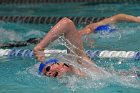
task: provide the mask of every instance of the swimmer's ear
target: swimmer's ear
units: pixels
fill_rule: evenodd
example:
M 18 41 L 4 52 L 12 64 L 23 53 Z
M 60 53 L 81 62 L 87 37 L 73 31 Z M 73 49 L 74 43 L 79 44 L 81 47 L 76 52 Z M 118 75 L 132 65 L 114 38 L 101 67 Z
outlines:
M 67 67 L 70 67 L 65 63 L 63 64 Z

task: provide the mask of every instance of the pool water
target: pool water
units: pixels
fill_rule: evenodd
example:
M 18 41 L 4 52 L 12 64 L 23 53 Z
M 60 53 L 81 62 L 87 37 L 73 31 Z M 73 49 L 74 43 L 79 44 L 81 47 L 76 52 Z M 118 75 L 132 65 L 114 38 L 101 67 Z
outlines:
M 83 78 L 73 75 L 63 77 L 65 78 L 57 79 L 51 78 L 37 75 L 37 70 L 38 66 L 34 59 L 24 58 L 19 58 L 15 57 L 15 58 L 0 57 L 0 93 L 13 93 L 17 92 L 24 93 L 54 93 L 93 93 L 91 92 L 98 93 L 103 93 L 107 92 L 114 93 L 139 93 L 140 89 L 140 77 L 132 77 L 128 75 L 126 76 L 120 76 L 115 73 L 115 71 L 140 71 L 140 61 L 132 59 L 98 59 L 100 58 L 93 59 L 96 63 L 99 66 L 103 69 L 110 71 L 114 71 L 114 74 L 107 74 L 106 76 L 100 77 L 93 74 L 92 77 L 87 77 Z M 72 4 L 50 4 L 28 5 L 1 5 L 0 7 L 1 11 L 1 15 L 21 15 L 54 16 L 100 16 L 110 16 L 119 13 L 127 13 L 131 15 L 139 16 L 140 15 L 138 11 L 140 11 L 139 4 L 130 4 L 126 3 L 114 4 L 98 4 L 94 5 L 83 3 L 74 3 Z M 104 35 L 97 34 L 92 35 L 92 34 L 88 36 L 92 42 L 93 38 L 96 42 L 96 44 L 91 44 L 95 46 L 89 47 L 87 44 L 91 42 L 84 41 L 84 45 L 85 49 L 112 50 L 138 51 L 139 51 L 140 43 L 139 37 L 140 33 L 140 25 L 137 23 L 130 23 L 122 22 L 115 25 L 117 32 L 115 33 Z M 0 42 L 19 41 L 23 41 L 33 37 L 41 38 L 45 36 L 45 35 L 54 24 L 28 24 L 10 23 L 0 22 Z M 64 48 L 60 45 L 57 45 L 57 41 L 49 48 Z M 34 45 L 30 45 L 25 47 L 19 47 L 24 48 L 33 49 Z M 82 28 L 82 26 L 79 26 L 78 29 Z
M 109 4 L 99 4 L 81 3 L 70 3 L 72 4 L 67 3 L 63 4 L 64 3 L 60 4 L 32 4 L 20 5 L 22 4 L 1 5 L 1 10 L 0 14 L 3 15 L 24 15 L 22 16 L 28 15 L 48 16 L 91 16 L 89 17 L 94 16 L 98 17 L 109 16 L 114 15 L 120 13 L 124 13 L 132 15 L 138 16 L 140 15 L 139 10 L 140 10 L 139 3 L 135 4 L 124 3 L 120 3 L 116 4 L 117 3 Z

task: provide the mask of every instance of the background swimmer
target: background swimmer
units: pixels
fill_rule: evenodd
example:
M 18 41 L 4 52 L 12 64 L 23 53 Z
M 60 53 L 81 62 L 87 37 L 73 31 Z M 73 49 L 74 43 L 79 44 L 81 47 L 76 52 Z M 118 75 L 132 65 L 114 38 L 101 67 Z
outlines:
M 59 37 L 59 36 L 64 35 L 64 36 L 68 43 L 71 50 L 69 50 L 69 53 L 74 54 L 75 54 L 81 58 L 82 58 L 82 60 L 78 58 L 77 61 L 80 65 L 85 66 L 85 67 L 90 69 L 96 73 L 99 74 L 105 73 L 100 69 L 95 65 L 95 64 L 86 54 L 84 50 L 83 45 L 82 36 L 95 32 L 95 28 L 96 29 L 100 26 L 106 25 L 107 24 L 111 24 L 115 23 L 119 21 L 127 21 L 136 22 L 140 23 L 140 18 L 139 18 L 132 16 L 124 14 L 120 14 L 107 18 L 99 22 L 90 24 L 86 26 L 86 27 L 79 31 L 76 28 L 74 24 L 70 19 L 66 18 L 61 19 L 48 33 L 41 41 L 41 42 L 37 44 L 37 45 L 34 49 L 34 54 L 37 60 L 43 63 L 44 65 L 40 70 L 43 74 L 47 76 L 54 77 L 60 76 L 64 73 L 69 72 L 83 76 L 86 74 L 84 73 L 77 68 L 75 68 L 71 65 L 68 64 L 64 65 L 66 63 L 57 61 L 52 61 L 52 63 L 45 63 L 48 62 L 44 60 L 46 60 L 45 55 L 43 52 L 44 48 L 46 47 L 52 42 Z M 91 68 L 90 68 L 89 64 L 88 66 L 82 63 L 83 60 L 90 64 L 94 64 L 95 66 Z
M 8 42 L 4 43 L 0 43 L 0 48 L 8 48 L 19 47 L 26 46 L 30 44 L 36 44 L 42 39 L 38 38 L 29 38 L 28 40 L 24 41 L 14 41 L 10 42 L 6 43 Z

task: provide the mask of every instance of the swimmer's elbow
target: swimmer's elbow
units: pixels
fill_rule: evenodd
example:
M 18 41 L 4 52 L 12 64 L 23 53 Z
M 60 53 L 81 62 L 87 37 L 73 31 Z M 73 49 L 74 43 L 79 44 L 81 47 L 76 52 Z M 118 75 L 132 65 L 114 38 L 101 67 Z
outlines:
M 72 20 L 66 17 L 65 17 L 60 20 L 63 22 L 69 24 L 69 23 L 73 23 Z

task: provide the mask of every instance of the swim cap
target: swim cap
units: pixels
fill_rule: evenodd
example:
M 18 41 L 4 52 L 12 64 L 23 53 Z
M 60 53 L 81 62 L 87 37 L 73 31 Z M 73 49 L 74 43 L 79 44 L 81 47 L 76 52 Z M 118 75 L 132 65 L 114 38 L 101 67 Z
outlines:
M 37 73 L 41 74 L 43 69 L 47 64 L 51 64 L 59 62 L 60 61 L 54 58 L 50 58 L 46 60 L 45 63 L 41 63 L 39 67 L 39 72 Z
M 102 33 L 100 34 L 107 33 L 111 33 L 116 31 L 117 30 L 113 27 L 112 27 L 108 24 L 104 25 L 103 25 L 96 28 L 94 32 L 97 33 Z

